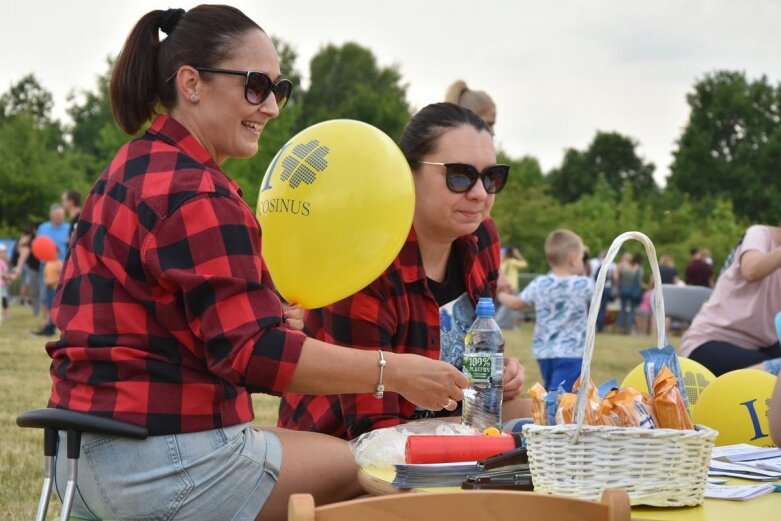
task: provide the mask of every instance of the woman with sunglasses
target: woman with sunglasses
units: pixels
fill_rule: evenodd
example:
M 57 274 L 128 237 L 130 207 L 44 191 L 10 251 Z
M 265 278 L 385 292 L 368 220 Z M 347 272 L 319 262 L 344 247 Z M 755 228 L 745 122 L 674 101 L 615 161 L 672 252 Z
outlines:
M 416 198 L 412 229 L 400 253 L 383 275 L 356 294 L 325 308 L 305 313 L 305 330 L 320 340 L 371 351 L 378 349 L 394 353 L 413 353 L 447 362 L 460 369 L 463 361 L 464 335 L 476 316 L 474 307 L 480 296 L 495 295 L 500 256 L 497 230 L 489 215 L 496 195 L 505 185 L 510 167 L 497 164 L 492 137 L 485 122 L 474 113 L 451 103 L 438 103 L 424 107 L 406 126 L 400 140 L 400 147 L 413 170 Z M 444 410 L 437 413 L 423 410 L 396 393 L 385 393 L 380 399 L 369 393 L 320 396 L 287 392 L 280 404 L 279 427 L 320 432 L 349 439 L 378 428 L 393 426 L 413 420 L 443 415 L 458 420 L 460 406 L 454 400 L 442 403 Z M 505 358 L 503 415 L 507 419 L 528 416 L 528 401 L 518 398 L 524 379 L 523 367 L 513 358 Z
M 177 9 L 149 12 L 136 24 L 116 62 L 110 85 L 115 120 L 132 135 L 154 117 L 146 133 L 122 147 L 87 197 L 57 292 L 53 317 L 63 337 L 48 344 L 53 382 L 50 407 L 76 410 L 144 426 L 151 435 L 143 441 L 85 434 L 73 515 L 83 519 L 285 519 L 289 494 L 311 492 L 320 504 L 362 494 L 351 452 L 344 441 L 329 436 L 273 429 L 253 430 L 251 392 L 279 394 L 286 390 L 309 393 L 370 392 L 380 387 L 433 410 L 461 397 L 467 380 L 451 365 L 418 356 L 371 352 L 329 346 L 285 326 L 285 317 L 260 254 L 260 231 L 252 209 L 243 202 L 238 186 L 218 166 L 227 158 L 255 155 L 261 130 L 280 112 L 292 89 L 289 81 L 280 78 L 280 63 L 272 42 L 256 23 L 231 6 L 200 6 L 186 12 Z M 58 483 L 65 483 L 65 444 L 61 443 L 56 468 Z M 158 29 L 169 35 L 160 42 Z

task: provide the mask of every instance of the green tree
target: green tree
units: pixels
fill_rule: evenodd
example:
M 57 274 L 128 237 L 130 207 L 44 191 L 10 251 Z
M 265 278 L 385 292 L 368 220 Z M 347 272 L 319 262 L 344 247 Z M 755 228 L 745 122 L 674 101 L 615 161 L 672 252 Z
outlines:
M 781 193 L 781 178 L 778 174 L 778 166 L 781 162 L 781 88 L 772 86 L 764 76 L 756 80 L 748 80 L 743 72 L 716 71 L 699 80 L 686 98 L 691 110 L 687 124 L 677 144 L 668 184 L 696 199 L 724 197 L 732 201 L 735 213 L 757 222 L 777 222 L 781 217 L 781 208 L 778 204 Z
M 51 93 L 42 87 L 34 75 L 28 74 L 15 84 L 5 93 L 0 98 L 0 104 L 3 108 L 3 116 L 8 117 L 24 114 L 38 127 L 42 128 L 51 123 L 51 113 L 53 106 L 53 97 Z
M 574 149 L 567 149 L 561 166 L 551 171 L 547 178 L 551 188 L 551 193 L 563 203 L 577 201 L 583 194 L 591 194 L 599 176 L 603 177 L 619 199 L 625 186 L 631 186 L 635 194 L 641 194 L 645 197 L 656 192 L 658 188 L 653 178 L 654 165 L 643 161 L 636 153 L 637 142 L 630 138 L 615 132 L 600 132 L 595 135 L 587 150 L 582 152 Z
M 347 43 L 341 46 L 328 45 L 313 58 L 310 64 L 310 88 L 301 96 L 302 109 L 296 124 L 296 131 L 322 121 L 337 118 L 356 119 L 370 124 L 382 130 L 396 141 L 410 117 L 410 111 L 406 96 L 406 86 L 401 85 L 401 75 L 395 67 L 379 67 L 371 51 L 355 43 Z
M 53 146 L 45 129 L 39 128 L 39 122 L 29 114 L 23 113 L 0 121 L 0 208 L 0 228 L 17 230 L 22 227 L 43 219 L 47 214 L 49 205 L 59 201 L 61 193 L 67 189 L 85 189 L 83 179 L 77 167 L 76 156 L 68 152 L 64 152 Z
M 568 205 L 568 211 L 570 215 L 570 221 L 561 224 L 578 233 L 589 250 L 590 255 L 597 256 L 602 249 L 607 249 L 615 237 L 625 230 L 622 223 L 617 219 L 617 207 L 615 199 L 615 193 L 601 174 L 593 188 L 593 192 L 585 195 L 576 201 Z

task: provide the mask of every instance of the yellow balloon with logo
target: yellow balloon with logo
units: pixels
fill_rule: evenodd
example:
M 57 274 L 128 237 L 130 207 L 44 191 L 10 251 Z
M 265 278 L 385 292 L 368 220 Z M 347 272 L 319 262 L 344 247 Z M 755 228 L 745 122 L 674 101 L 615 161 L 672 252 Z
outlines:
M 716 379 L 716 376 L 704 366 L 693 360 L 679 356 L 678 360 L 684 382 L 689 404 L 693 405 L 697 403 L 701 394 L 708 385 Z M 621 387 L 631 387 L 639 391 L 649 393 L 649 391 L 643 371 L 644 363 L 640 363 L 629 372 L 621 384 Z
M 692 408 L 692 416 L 695 423 L 705 425 L 720 432 L 715 442 L 717 446 L 743 443 L 766 447 L 774 446 L 769 432 L 768 411 L 772 394 L 776 380 L 775 376 L 767 372 L 754 369 L 742 369 L 725 373 L 713 381 L 703 392 L 699 400 Z
M 382 274 L 398 254 L 410 231 L 414 209 L 414 188 L 411 171 L 403 154 L 391 138 L 375 127 L 364 122 L 343 119 L 323 122 L 306 128 L 285 144 L 272 160 L 262 181 L 257 207 L 257 215 L 262 229 L 262 254 L 277 289 L 286 300 L 307 309 L 322 307 L 356 293 Z

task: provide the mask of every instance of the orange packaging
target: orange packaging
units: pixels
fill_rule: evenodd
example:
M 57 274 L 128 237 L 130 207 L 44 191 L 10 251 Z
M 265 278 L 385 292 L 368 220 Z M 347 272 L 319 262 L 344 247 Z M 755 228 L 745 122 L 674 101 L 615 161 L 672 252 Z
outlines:
M 621 426 L 622 422 L 620 417 L 614 410 L 614 400 L 617 395 L 618 391 L 614 389 L 608 392 L 600 403 L 595 412 L 596 420 L 596 425 L 617 426 Z
M 536 425 L 549 425 L 546 402 L 545 399 L 548 393 L 538 381 L 527 391 L 531 399 L 532 416 Z
M 574 408 L 577 396 L 572 393 L 564 393 L 557 396 L 558 403 L 558 407 L 556 411 L 555 418 L 557 425 L 574 423 Z
M 599 394 L 596 386 L 593 381 L 589 379 L 587 391 L 587 404 L 584 419 L 584 423 L 588 425 L 598 425 L 596 412 L 600 404 Z M 573 392 L 577 392 L 580 388 L 581 384 L 581 377 L 578 377 L 573 386 Z
M 646 404 L 641 393 L 633 388 L 622 388 L 617 393 L 614 400 L 614 410 L 618 415 L 623 426 L 630 427 L 639 427 L 651 429 L 656 427 L 653 415 L 653 409 Z
M 680 391 L 678 385 L 677 379 L 669 368 L 665 366 L 659 373 L 654 381 L 653 387 L 654 393 L 653 404 L 656 414 L 659 427 L 663 428 L 680 429 L 694 429 L 693 424 L 690 416 L 687 411 Z

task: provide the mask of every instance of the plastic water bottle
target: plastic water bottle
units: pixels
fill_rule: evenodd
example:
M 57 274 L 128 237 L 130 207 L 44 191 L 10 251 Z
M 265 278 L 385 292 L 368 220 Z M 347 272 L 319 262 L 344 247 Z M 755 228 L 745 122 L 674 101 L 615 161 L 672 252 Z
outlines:
M 489 427 L 501 428 L 502 412 L 504 352 L 504 339 L 500 328 L 494 319 L 495 311 L 493 300 L 489 298 L 480 298 L 476 307 L 477 318 L 466 333 L 463 366 L 463 371 L 469 382 L 468 388 L 464 391 L 462 423 L 482 431 Z

